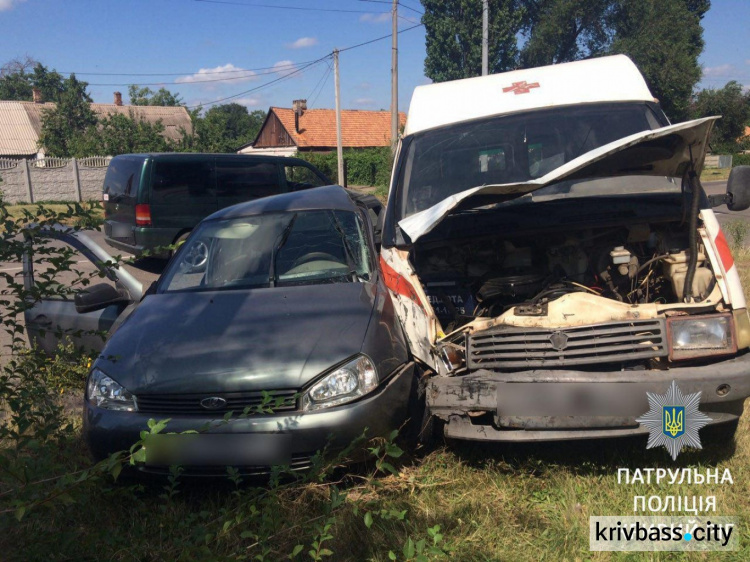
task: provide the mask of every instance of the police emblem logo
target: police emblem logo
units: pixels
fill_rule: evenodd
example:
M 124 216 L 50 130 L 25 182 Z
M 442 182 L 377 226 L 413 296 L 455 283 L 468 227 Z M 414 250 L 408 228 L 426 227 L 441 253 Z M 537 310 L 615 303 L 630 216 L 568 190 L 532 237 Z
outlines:
M 675 381 L 673 381 L 665 394 L 647 393 L 650 410 L 636 421 L 649 430 L 648 449 L 662 446 L 666 448 L 674 461 L 683 448 L 690 447 L 701 449 L 701 445 L 698 430 L 713 420 L 698 410 L 701 392 L 683 395 Z

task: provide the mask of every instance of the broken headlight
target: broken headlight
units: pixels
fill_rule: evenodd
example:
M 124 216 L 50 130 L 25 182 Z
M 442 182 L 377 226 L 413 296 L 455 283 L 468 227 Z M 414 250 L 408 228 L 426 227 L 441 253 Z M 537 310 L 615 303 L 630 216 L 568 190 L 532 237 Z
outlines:
M 355 400 L 375 389 L 378 384 L 378 378 L 376 368 L 370 359 L 364 355 L 360 355 L 326 375 L 312 386 L 302 397 L 302 409 L 307 411 L 327 408 L 347 403 Z
M 87 397 L 90 402 L 97 407 L 110 410 L 125 411 L 137 411 L 137 407 L 134 396 L 125 388 L 98 368 L 94 368 L 89 377 L 87 387 Z
M 670 359 L 675 360 L 698 358 L 707 356 L 731 354 L 737 351 L 736 340 L 733 329 L 734 323 L 731 314 L 719 314 L 719 315 L 676 317 L 667 319 L 667 330 L 670 346 Z

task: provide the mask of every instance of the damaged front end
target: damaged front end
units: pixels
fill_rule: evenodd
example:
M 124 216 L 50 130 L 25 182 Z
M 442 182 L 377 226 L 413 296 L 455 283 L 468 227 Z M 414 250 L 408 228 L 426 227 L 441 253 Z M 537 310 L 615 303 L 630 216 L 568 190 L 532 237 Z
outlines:
M 413 353 L 424 367 L 427 408 L 445 423 L 445 436 L 468 440 L 521 441 L 592 438 L 644 433 L 635 419 L 648 410 L 647 392 L 661 393 L 674 379 L 684 393 L 701 392 L 701 408 L 715 423 L 734 422 L 742 413 L 744 399 L 750 395 L 750 322 L 736 266 L 698 179 L 713 118 L 633 134 L 589 151 L 535 180 L 478 186 L 453 195 L 402 219 L 395 226 L 395 244 L 383 247 L 381 264 Z M 402 145 L 401 164 L 410 157 Z

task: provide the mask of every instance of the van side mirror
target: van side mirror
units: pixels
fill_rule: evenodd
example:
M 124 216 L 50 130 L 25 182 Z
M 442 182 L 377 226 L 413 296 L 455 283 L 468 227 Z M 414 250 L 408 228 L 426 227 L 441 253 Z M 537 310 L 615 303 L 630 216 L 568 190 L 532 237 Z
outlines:
M 727 184 L 727 206 L 730 211 L 742 211 L 750 208 L 750 166 L 736 166 L 731 170 Z
M 125 291 L 121 291 L 108 284 L 98 284 L 86 288 L 79 292 L 74 297 L 74 301 L 77 313 L 87 313 L 103 309 L 113 304 L 124 303 L 131 302 Z

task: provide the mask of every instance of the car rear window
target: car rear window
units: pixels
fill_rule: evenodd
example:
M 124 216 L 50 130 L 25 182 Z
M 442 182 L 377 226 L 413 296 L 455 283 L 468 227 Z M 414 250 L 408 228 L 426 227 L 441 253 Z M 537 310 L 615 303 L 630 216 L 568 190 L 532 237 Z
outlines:
M 158 204 L 184 202 L 189 200 L 208 199 L 213 199 L 215 195 L 212 178 L 212 167 L 209 161 L 181 161 L 156 160 L 154 166 L 151 199 L 151 204 Z
M 144 158 L 121 158 L 114 158 L 110 163 L 105 177 L 103 193 L 112 196 L 128 195 L 133 196 L 137 194 Z

